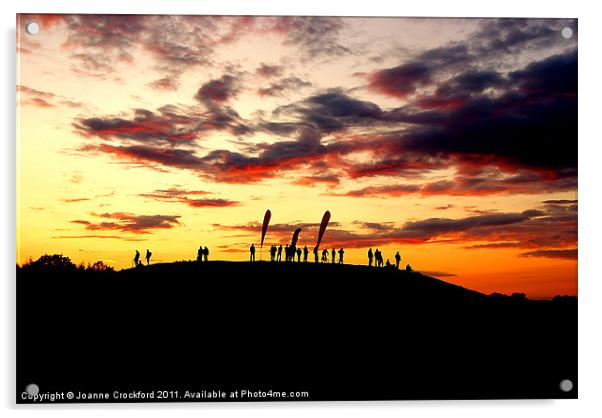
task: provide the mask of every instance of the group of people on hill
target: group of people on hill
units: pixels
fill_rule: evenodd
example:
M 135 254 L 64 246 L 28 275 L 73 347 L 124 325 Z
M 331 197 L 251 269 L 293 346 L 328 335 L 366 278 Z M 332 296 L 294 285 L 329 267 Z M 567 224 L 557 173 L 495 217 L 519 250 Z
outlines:
M 270 250 L 270 260 L 273 262 L 281 262 L 283 250 L 284 250 L 286 262 L 294 262 L 296 257 L 297 262 L 301 262 L 301 258 L 303 255 L 303 262 L 308 262 L 309 250 L 307 246 L 302 249 L 292 245 L 279 246 L 271 245 Z M 314 253 L 315 263 L 322 262 L 328 262 L 328 256 L 329 252 L 326 248 L 322 252 L 322 256 L 320 260 L 318 258 L 318 247 L 314 247 Z M 250 252 L 249 261 L 254 262 L 255 258 L 256 249 L 253 243 L 249 249 Z M 344 248 L 339 248 L 338 253 L 339 256 L 338 261 L 339 265 L 344 263 Z M 333 264 L 336 263 L 336 257 L 337 251 L 333 248 L 331 252 L 332 256 L 331 259 Z
M 139 267 L 143 265 L 142 261 L 140 259 L 140 253 L 137 249 L 135 252 L 135 256 L 133 260 L 134 267 Z M 152 254 L 147 248 L 146 252 L 145 257 L 147 264 L 148 265 L 150 265 L 150 259 L 152 255 Z
M 297 257 L 297 262 L 301 262 L 301 258 L 302 254 L 305 262 L 307 262 L 309 251 L 306 245 L 303 250 L 291 245 L 287 245 L 283 248 L 281 244 L 278 248 L 275 244 L 270 247 L 270 259 L 273 263 L 275 261 L 279 262 L 282 261 L 282 253 L 284 248 L 285 258 L 285 262 L 294 262 Z M 252 251 L 252 261 L 254 261 L 254 255 L 254 251 Z M 250 247 L 253 248 L 253 245 Z
M 378 249 L 373 250 L 369 247 L 368 254 L 368 266 L 382 267 L 399 269 L 401 258 L 399 251 L 395 253 L 395 264 L 390 263 L 389 259 L 384 262 L 383 256 L 382 252 Z M 297 262 L 301 262 L 301 257 L 303 254 L 303 261 L 307 263 L 309 251 L 306 245 L 303 249 L 287 245 L 284 248 L 286 262 L 294 262 L 296 256 Z M 270 248 L 270 257 L 272 262 L 281 262 L 282 258 L 283 246 L 272 245 Z M 313 250 L 315 263 L 321 262 L 324 263 L 329 263 L 329 250 L 323 248 L 320 259 L 317 245 Z M 197 262 L 208 262 L 209 251 L 208 247 L 199 246 L 197 253 Z M 139 267 L 143 265 L 140 259 L 140 252 L 136 249 L 133 261 L 134 267 Z M 256 250 L 254 243 L 249 247 L 250 255 L 249 261 L 254 263 Z M 344 248 L 338 249 L 338 264 L 344 264 Z M 337 250 L 334 248 L 330 251 L 331 257 L 330 259 L 332 264 L 336 263 Z M 150 265 L 150 261 L 152 254 L 147 248 L 145 256 L 147 265 Z M 412 271 L 411 265 L 407 264 L 405 268 L 406 271 Z
M 394 257 L 395 259 L 395 264 L 393 264 L 387 259 L 385 264 L 382 253 L 378 248 L 373 253 L 372 248 L 369 248 L 368 253 L 368 266 L 372 266 L 374 261 L 374 266 L 379 267 L 395 268 L 398 269 L 402 258 L 401 257 L 399 251 L 397 251 Z M 406 271 L 412 271 L 411 265 L 407 264 L 406 267 Z
M 197 262 L 201 263 L 202 262 L 208 262 L 209 251 L 208 247 L 204 247 L 201 245 L 199 247 L 197 251 Z

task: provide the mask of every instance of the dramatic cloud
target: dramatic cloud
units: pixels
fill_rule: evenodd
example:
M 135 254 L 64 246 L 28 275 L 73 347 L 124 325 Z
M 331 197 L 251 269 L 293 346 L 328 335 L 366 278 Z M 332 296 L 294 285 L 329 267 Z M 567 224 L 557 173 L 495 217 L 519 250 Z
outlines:
M 137 234 L 147 234 L 156 229 L 170 229 L 180 224 L 178 220 L 180 216 L 174 215 L 137 215 L 130 213 L 117 212 L 113 213 L 104 213 L 100 214 L 92 213 L 95 217 L 108 220 L 104 221 L 94 222 L 86 220 L 73 220 L 72 223 L 83 225 L 87 230 L 98 231 L 110 231 L 115 230 Z
M 200 176 L 216 181 L 234 183 L 254 183 L 288 172 L 295 177 L 293 183 L 301 186 L 319 183 L 329 187 L 340 181 L 371 177 L 391 177 L 412 180 L 402 184 L 381 184 L 339 192 L 340 196 L 367 197 L 451 195 L 535 194 L 571 190 L 576 186 L 577 54 L 569 42 L 566 52 L 530 62 L 506 71 L 497 62 L 519 48 L 548 47 L 559 21 L 543 19 L 536 24 L 521 20 L 490 20 L 465 40 L 421 52 L 398 66 L 374 70 L 369 76 L 368 89 L 406 99 L 402 107 L 383 109 L 372 101 L 356 99 L 341 89 L 329 89 L 278 107 L 267 118 L 265 113 L 246 121 L 232 108 L 243 87 L 241 72 L 233 70 L 202 84 L 194 96 L 201 108 L 168 105 L 156 112 L 138 108 L 132 117 L 94 117 L 78 119 L 74 125 L 81 134 L 106 139 L 120 139 L 122 143 L 88 145 L 87 150 L 108 153 L 126 161 L 193 170 Z M 250 28 L 270 28 L 270 33 L 278 33 L 313 56 L 346 53 L 336 46 L 344 24 L 341 20 L 321 19 L 272 18 L 247 21 Z M 286 74 L 283 66 L 262 63 L 254 70 L 259 79 L 275 79 L 269 86 L 258 88 L 259 95 L 281 95 L 288 91 L 296 91 L 310 83 Z M 238 148 L 214 148 L 203 155 L 191 149 L 195 141 L 216 130 L 252 139 L 238 142 Z M 455 168 L 455 177 L 442 181 L 425 181 L 425 174 Z M 479 53 L 491 56 L 493 67 L 473 65 L 479 61 Z M 271 142 L 252 142 L 261 133 L 271 134 Z M 156 80 L 165 88 L 172 88 L 172 78 Z M 321 50 L 316 45 L 317 37 L 325 34 Z M 293 173 L 304 169 L 302 177 Z M 526 36 L 531 27 L 534 36 Z

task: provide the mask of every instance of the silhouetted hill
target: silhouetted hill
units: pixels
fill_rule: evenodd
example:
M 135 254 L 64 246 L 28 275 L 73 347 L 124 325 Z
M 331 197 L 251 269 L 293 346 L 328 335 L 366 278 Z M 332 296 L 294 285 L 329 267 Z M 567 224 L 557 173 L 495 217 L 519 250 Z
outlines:
M 311 399 L 404 399 L 517 397 L 521 398 L 576 397 L 576 390 L 567 394 L 559 390 L 560 381 L 567 378 L 577 383 L 577 305 L 574 297 L 550 301 L 531 301 L 516 297 L 488 296 L 417 273 L 359 266 L 305 263 L 217 262 L 201 263 L 179 262 L 99 274 L 18 272 L 18 388 L 32 382 L 51 390 L 69 390 L 74 387 L 90 390 L 141 390 L 161 387 L 185 390 L 240 389 L 307 390 Z

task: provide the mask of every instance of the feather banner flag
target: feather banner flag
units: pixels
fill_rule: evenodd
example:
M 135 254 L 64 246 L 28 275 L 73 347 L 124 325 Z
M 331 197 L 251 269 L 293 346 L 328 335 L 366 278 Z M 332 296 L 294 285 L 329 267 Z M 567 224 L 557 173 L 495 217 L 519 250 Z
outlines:
M 297 228 L 294 232 L 291 242 L 291 247 L 296 247 L 296 246 L 300 232 L 302 231 L 302 228 Z
M 261 238 L 260 249 L 262 248 L 264 240 L 267 230 L 271 217 L 271 211 L 268 209 L 265 214 L 264 217 L 262 229 Z
M 331 213 L 327 210 L 324 214 L 321 223 L 318 236 L 317 243 L 316 247 L 319 247 L 326 229 L 328 224 L 331 217 Z

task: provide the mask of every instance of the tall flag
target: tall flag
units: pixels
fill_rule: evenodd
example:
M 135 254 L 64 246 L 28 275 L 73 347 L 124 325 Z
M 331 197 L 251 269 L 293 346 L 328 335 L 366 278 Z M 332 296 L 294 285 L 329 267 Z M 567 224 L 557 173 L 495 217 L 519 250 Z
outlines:
M 262 229 L 261 239 L 260 248 L 260 258 L 261 256 L 261 251 L 267 230 L 271 217 L 271 211 L 268 209 L 265 214 L 264 217 Z
M 316 247 L 319 247 L 326 229 L 328 224 L 331 217 L 331 213 L 327 210 L 324 214 L 321 223 L 318 236 L 317 243 Z
M 294 232 L 293 236 L 292 237 L 291 243 L 291 247 L 296 247 L 296 244 L 298 240 L 299 235 L 302 229 L 301 228 L 297 228 Z

